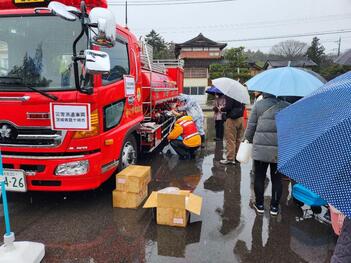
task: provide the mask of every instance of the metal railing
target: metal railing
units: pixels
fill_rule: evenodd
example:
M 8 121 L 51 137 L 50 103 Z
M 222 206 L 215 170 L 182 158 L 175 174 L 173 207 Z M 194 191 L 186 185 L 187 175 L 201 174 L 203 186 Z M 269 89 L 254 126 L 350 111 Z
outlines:
M 184 66 L 184 60 L 178 59 L 156 59 L 158 60 L 153 60 L 153 63 L 157 64 L 161 64 L 165 66 L 167 68 L 171 68 L 178 67 L 183 68 Z
M 158 87 L 153 81 L 152 74 L 154 73 L 152 72 L 164 74 L 167 72 L 167 68 L 172 68 L 179 67 L 183 68 L 184 64 L 184 60 L 172 59 L 163 59 L 153 60 L 153 47 L 150 45 L 141 37 L 139 43 L 141 47 L 141 60 L 142 68 L 148 70 L 150 75 L 150 87 L 142 87 L 142 89 L 148 89 L 150 94 L 148 100 L 143 101 L 144 111 L 144 116 L 146 121 L 151 121 L 151 114 L 153 109 L 152 100 L 154 92 L 165 91 L 172 91 L 174 90 L 170 87 L 166 89 Z
M 206 68 L 186 68 L 184 71 L 184 77 L 187 78 L 208 78 L 208 69 Z

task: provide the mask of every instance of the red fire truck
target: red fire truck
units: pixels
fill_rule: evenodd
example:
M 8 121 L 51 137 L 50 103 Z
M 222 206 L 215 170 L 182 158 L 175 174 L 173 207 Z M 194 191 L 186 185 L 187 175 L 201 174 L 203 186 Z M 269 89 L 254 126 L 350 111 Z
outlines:
M 88 0 L 81 2 L 77 0 L 62 0 L 58 3 L 45 0 L 5 0 L 0 2 L 0 144 L 5 172 L 7 188 L 14 191 L 77 191 L 97 188 L 117 170 L 136 162 L 139 153 L 153 151 L 168 134 L 174 122 L 174 118 L 167 113 L 183 88 L 183 71 L 181 61 L 173 60 L 154 62 L 152 56 L 152 48 L 142 40 L 138 40 L 128 29 L 117 25 L 113 21 L 112 30 L 110 23 L 114 20 L 104 0 Z

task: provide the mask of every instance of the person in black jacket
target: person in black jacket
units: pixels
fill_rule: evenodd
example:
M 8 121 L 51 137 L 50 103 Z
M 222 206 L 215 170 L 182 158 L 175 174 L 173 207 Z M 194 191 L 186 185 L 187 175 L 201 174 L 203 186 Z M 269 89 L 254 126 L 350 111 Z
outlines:
M 235 164 L 235 159 L 241 140 L 244 130 L 243 122 L 244 106 L 243 104 L 225 95 L 225 106 L 220 110 L 226 113 L 225 131 L 226 149 L 227 153 L 226 155 L 226 159 L 220 161 L 220 163 L 225 164 Z

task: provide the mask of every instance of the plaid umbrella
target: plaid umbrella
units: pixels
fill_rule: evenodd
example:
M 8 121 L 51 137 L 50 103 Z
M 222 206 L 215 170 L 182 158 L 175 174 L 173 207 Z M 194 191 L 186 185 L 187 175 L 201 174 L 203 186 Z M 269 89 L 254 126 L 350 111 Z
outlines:
M 278 113 L 276 118 L 278 134 L 278 168 L 280 172 L 292 178 L 317 194 L 351 218 L 351 108 L 350 104 L 351 100 L 351 71 L 329 82 L 309 96 L 301 100 Z

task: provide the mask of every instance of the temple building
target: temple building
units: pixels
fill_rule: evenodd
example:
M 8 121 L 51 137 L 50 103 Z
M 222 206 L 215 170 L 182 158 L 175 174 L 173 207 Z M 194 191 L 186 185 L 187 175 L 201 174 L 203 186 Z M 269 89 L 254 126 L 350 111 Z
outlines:
M 225 43 L 218 43 L 205 37 L 205 36 L 200 33 L 199 35 L 192 39 L 180 44 L 176 44 L 175 47 L 176 57 L 184 60 L 184 93 L 190 95 L 201 104 L 206 104 L 207 98 L 207 94 L 205 91 L 209 84 L 209 66 L 212 64 L 219 64 L 223 58 L 223 49 L 228 45 Z

